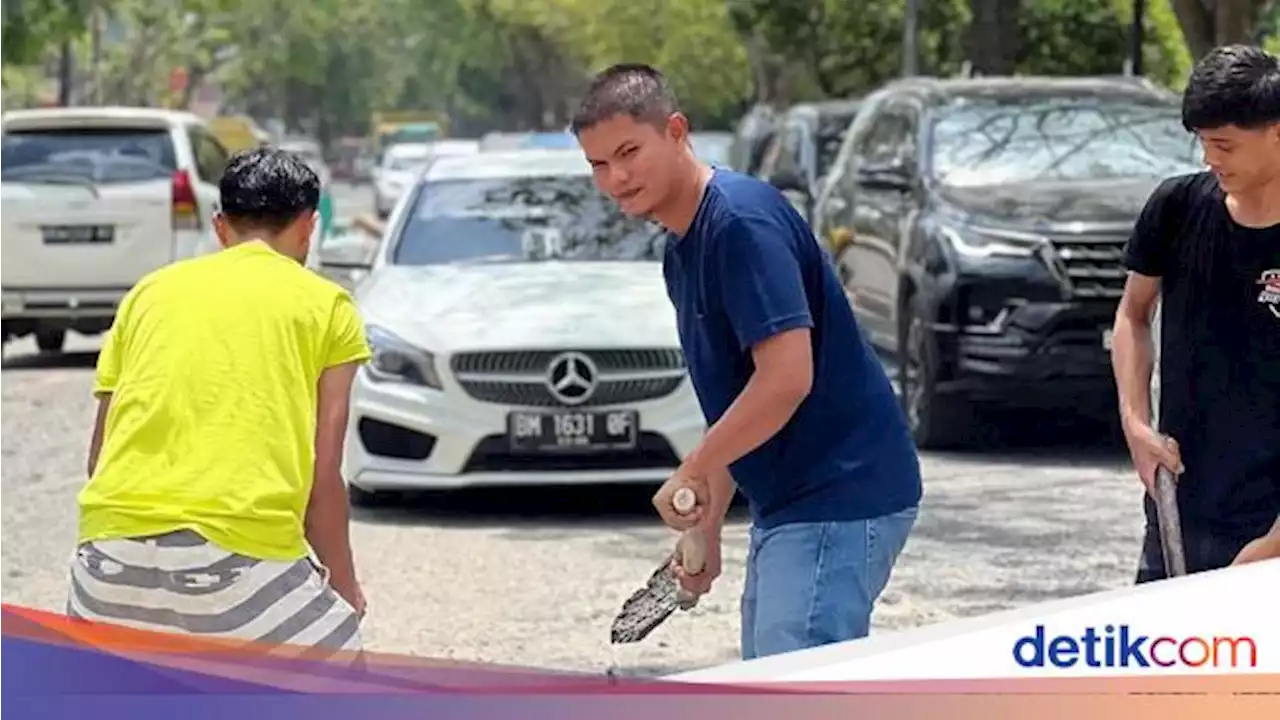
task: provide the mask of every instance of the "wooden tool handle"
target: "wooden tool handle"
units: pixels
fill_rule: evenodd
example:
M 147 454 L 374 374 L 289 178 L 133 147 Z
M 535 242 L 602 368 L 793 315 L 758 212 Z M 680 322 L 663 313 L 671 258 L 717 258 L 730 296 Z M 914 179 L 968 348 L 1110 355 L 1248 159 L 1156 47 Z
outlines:
M 1157 506 L 1157 517 L 1166 572 L 1168 577 L 1178 577 L 1186 574 L 1186 565 L 1179 508 L 1177 502 L 1177 481 L 1172 472 L 1162 466 L 1158 466 L 1156 471 L 1155 498 Z

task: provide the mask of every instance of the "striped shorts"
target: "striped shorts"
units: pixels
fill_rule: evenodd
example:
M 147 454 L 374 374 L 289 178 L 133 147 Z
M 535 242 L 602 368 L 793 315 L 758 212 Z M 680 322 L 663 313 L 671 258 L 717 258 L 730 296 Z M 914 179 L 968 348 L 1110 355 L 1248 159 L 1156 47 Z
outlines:
M 152 537 L 85 542 L 78 546 L 71 567 L 67 613 L 70 617 L 159 632 L 183 633 L 198 637 L 248 641 L 273 645 L 301 646 L 309 657 L 323 657 L 341 651 L 361 651 L 360 616 L 330 587 L 320 567 L 307 558 L 291 562 L 264 561 L 223 550 L 192 531 L 182 531 Z

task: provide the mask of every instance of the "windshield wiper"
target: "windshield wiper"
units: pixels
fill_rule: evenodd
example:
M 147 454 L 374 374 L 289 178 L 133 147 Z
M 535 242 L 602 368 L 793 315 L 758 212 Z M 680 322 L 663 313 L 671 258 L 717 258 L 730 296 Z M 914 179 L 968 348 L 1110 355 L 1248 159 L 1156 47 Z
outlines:
M 520 261 L 520 257 L 508 254 L 496 254 L 451 261 L 448 265 L 459 265 L 463 266 L 468 265 L 495 264 L 505 262 L 509 262 Z

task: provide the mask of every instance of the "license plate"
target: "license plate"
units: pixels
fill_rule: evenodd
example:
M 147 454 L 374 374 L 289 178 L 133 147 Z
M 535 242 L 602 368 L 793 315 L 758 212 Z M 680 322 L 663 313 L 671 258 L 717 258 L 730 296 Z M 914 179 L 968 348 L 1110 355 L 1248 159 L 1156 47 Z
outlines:
M 1105 350 L 1111 350 L 1113 339 L 1113 331 L 1110 327 L 1102 330 L 1102 344 Z
M 46 244 L 108 244 L 114 241 L 114 227 L 109 225 L 58 225 L 54 226 L 41 226 L 42 241 Z
M 582 452 L 612 450 L 629 450 L 637 447 L 638 413 L 632 410 L 599 412 L 573 411 L 547 412 L 513 412 L 508 415 L 508 436 L 513 450 L 524 452 Z

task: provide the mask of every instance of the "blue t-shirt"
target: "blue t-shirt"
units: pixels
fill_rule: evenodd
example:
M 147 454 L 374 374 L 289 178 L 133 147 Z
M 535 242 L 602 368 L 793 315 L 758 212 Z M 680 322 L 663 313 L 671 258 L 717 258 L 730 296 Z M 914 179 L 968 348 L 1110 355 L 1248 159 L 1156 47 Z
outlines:
M 732 465 L 730 472 L 749 505 L 756 526 L 770 527 L 786 523 L 870 519 L 918 504 L 922 489 L 916 448 L 888 378 L 860 330 L 833 267 L 805 221 L 779 192 L 766 183 L 736 172 L 716 168 L 689 230 L 683 237 L 669 236 L 664 257 L 664 276 L 677 316 L 679 335 L 693 386 L 709 424 L 717 421 L 742 391 L 753 371 L 752 347 L 770 336 L 793 328 L 811 327 L 814 365 L 813 389 L 788 424 L 776 436 Z

